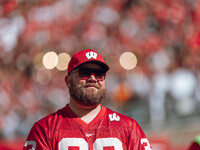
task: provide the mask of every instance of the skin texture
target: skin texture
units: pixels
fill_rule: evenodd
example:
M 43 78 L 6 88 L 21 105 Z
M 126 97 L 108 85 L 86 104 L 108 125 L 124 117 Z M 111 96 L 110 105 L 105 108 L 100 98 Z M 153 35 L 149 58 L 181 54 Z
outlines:
M 91 122 L 94 119 L 101 109 L 101 102 L 105 99 L 106 91 L 105 84 L 105 80 L 101 81 L 97 81 L 94 75 L 93 74 L 86 80 L 79 78 L 79 76 L 78 72 L 74 72 L 65 78 L 66 83 L 69 89 L 70 97 L 70 101 L 69 106 L 72 111 L 79 117 L 84 121 L 87 123 Z M 82 64 L 79 68 L 99 69 L 102 69 L 101 66 L 93 63 L 85 63 L 87 64 Z

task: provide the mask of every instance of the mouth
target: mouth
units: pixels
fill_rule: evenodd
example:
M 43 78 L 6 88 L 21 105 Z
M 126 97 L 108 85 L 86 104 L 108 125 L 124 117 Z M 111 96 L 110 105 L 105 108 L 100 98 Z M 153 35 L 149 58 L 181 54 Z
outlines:
M 96 85 L 92 84 L 88 84 L 83 87 L 90 88 L 95 88 L 99 89 L 100 88 Z

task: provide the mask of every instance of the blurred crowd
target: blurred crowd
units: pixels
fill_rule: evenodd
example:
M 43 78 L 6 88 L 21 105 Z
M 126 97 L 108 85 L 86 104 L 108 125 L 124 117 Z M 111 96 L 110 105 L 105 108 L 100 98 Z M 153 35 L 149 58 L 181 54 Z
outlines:
M 200 115 L 200 32 L 200 0 L 194 0 L 101 0 L 2 0 L 0 3 L 0 134 L 1 138 L 6 138 L 10 139 L 21 136 L 26 136 L 34 122 L 45 115 L 50 113 L 64 106 L 69 101 L 69 96 L 64 81 L 66 71 L 59 71 L 55 69 L 49 70 L 42 69 L 42 63 L 37 59 L 39 54 L 49 51 L 54 51 L 57 53 L 66 52 L 71 55 L 76 51 L 88 48 L 96 50 L 104 56 L 111 69 L 107 76 L 107 99 L 104 103 L 108 106 L 118 110 L 136 119 L 139 123 L 148 124 L 160 122 L 164 122 L 167 120 L 191 117 Z M 132 52 L 138 57 L 137 67 L 132 70 L 126 70 L 121 67 L 119 63 L 119 56 L 126 51 Z

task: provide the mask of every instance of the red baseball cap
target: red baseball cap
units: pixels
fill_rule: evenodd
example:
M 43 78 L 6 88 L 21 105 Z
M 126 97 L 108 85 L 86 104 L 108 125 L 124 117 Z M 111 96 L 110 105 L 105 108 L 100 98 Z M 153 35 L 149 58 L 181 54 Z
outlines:
M 78 67 L 80 65 L 84 63 L 92 62 L 95 63 L 99 64 L 105 71 L 108 71 L 109 69 L 109 67 L 105 62 L 103 57 L 95 51 L 91 49 L 85 49 L 87 50 L 83 50 L 78 52 L 73 55 L 68 65 L 68 75 L 69 75 L 71 71 Z

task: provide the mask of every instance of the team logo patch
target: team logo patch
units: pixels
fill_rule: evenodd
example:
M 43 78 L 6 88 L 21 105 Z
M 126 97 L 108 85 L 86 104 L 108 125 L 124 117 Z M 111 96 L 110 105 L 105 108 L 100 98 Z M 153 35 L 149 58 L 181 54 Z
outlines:
M 87 51 L 86 56 L 88 60 L 92 58 L 95 59 L 97 59 L 97 53 L 93 52 L 88 52 Z
M 120 117 L 115 113 L 111 114 L 109 114 L 110 121 L 120 121 Z
M 85 137 L 89 137 L 94 135 L 92 134 L 86 133 L 85 135 L 87 136 Z

